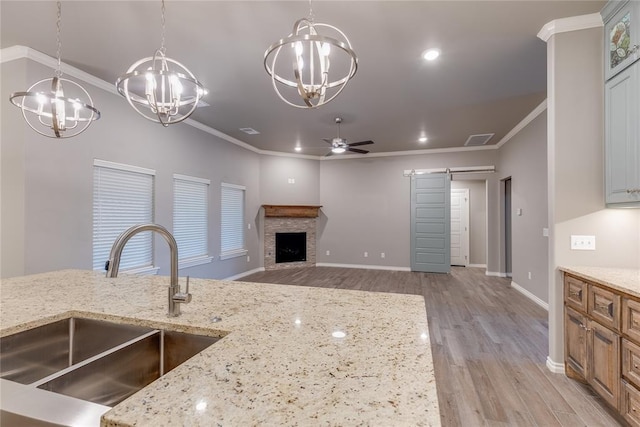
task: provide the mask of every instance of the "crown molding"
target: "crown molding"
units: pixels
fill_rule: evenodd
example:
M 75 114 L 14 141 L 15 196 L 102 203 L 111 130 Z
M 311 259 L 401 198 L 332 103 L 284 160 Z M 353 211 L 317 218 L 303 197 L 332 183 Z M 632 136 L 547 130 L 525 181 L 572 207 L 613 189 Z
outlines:
M 572 17 L 558 19 L 551 21 L 543 26 L 536 36 L 545 42 L 547 42 L 551 36 L 559 33 L 568 32 L 587 29 L 601 27 L 603 26 L 603 21 L 600 13 L 592 13 L 594 14 L 583 15 Z
M 512 138 L 516 135 L 536 118 L 547 109 L 547 101 L 546 99 L 540 104 L 520 122 L 499 141 L 495 146 L 498 150 L 501 147 Z

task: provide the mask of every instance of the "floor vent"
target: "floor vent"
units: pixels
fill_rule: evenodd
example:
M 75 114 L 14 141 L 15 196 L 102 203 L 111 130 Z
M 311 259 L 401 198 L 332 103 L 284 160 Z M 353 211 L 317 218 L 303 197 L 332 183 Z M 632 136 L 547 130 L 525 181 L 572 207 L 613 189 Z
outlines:
M 484 145 L 496 134 L 492 133 L 488 133 L 490 134 L 482 134 L 470 135 L 466 141 L 464 145 L 467 146 L 479 146 Z

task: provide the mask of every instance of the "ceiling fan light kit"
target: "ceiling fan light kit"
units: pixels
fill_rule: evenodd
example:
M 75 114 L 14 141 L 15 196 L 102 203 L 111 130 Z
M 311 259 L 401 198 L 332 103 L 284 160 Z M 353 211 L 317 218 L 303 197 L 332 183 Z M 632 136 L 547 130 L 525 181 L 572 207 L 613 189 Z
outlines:
M 10 97 L 11 103 L 21 109 L 24 120 L 34 131 L 43 136 L 60 139 L 73 137 L 85 131 L 92 122 L 100 118 L 100 113 L 93 105 L 92 99 L 87 91 L 79 84 L 70 80 L 62 78 L 61 63 L 61 2 L 57 1 L 57 66 L 54 77 L 38 81 L 26 90 L 12 93 Z
M 133 64 L 124 75 L 120 76 L 116 82 L 116 87 L 119 93 L 126 98 L 131 107 L 142 116 L 151 121 L 167 126 L 184 121 L 195 111 L 201 98 L 207 93 L 206 89 L 186 67 L 177 61 L 166 56 L 165 41 L 165 4 L 162 0 L 162 39 L 161 48 L 157 50 L 153 56 L 141 59 Z
M 359 149 L 351 148 L 357 146 L 373 144 L 374 142 L 370 140 L 353 143 L 348 143 L 346 139 L 340 137 L 340 125 L 342 122 L 342 118 L 336 116 L 335 121 L 337 125 L 337 137 L 330 139 L 322 139 L 327 143 L 331 144 L 331 151 L 324 156 L 326 157 L 330 156 L 334 154 L 342 154 L 348 151 L 360 154 L 366 154 L 370 151 Z
M 329 102 L 339 95 L 357 71 L 358 60 L 350 42 L 344 33 L 336 27 L 328 24 L 315 22 L 310 0 L 309 5 L 309 16 L 295 21 L 292 33 L 268 47 L 264 55 L 264 66 L 272 81 L 273 88 L 282 101 L 295 108 L 317 108 Z M 330 74 L 332 60 L 338 71 Z

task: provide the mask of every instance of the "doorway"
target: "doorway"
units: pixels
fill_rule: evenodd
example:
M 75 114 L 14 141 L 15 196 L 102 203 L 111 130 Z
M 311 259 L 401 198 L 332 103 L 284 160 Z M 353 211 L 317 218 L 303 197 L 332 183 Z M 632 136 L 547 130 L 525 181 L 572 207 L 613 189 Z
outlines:
M 504 260 L 506 278 L 512 276 L 512 194 L 511 196 L 512 188 L 512 184 L 511 177 L 504 179 L 503 181 L 504 195 L 503 193 L 504 203 L 504 249 L 505 247 Z
M 452 266 L 467 266 L 469 263 L 469 188 L 451 189 L 451 190 L 451 255 L 450 262 Z

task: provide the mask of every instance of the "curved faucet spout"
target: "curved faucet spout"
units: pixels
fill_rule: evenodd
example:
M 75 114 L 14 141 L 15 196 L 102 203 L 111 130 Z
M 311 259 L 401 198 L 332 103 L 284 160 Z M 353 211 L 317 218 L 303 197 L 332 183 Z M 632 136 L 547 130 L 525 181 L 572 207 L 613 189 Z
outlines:
M 191 300 L 191 296 L 188 292 L 188 280 L 186 293 L 181 293 L 178 278 L 178 247 L 174 237 L 167 229 L 160 225 L 152 223 L 134 225 L 126 230 L 118 236 L 113 245 L 111 250 L 107 267 L 106 277 L 114 278 L 118 275 L 121 256 L 125 245 L 132 237 L 141 232 L 148 231 L 156 232 L 162 236 L 168 244 L 170 249 L 171 262 L 170 269 L 171 271 L 169 293 L 169 306 L 168 315 L 174 317 L 180 315 L 180 308 L 179 303 L 187 303 Z

